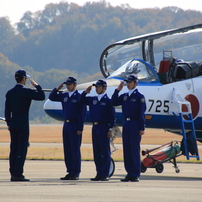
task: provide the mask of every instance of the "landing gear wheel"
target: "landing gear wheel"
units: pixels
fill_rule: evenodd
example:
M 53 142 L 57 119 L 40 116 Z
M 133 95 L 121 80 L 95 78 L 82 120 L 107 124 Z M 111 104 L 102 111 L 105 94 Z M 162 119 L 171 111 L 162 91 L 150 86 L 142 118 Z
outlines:
M 113 159 L 111 157 L 110 168 L 109 173 L 109 177 L 110 177 L 114 174 L 115 168 L 115 164 Z
M 156 168 L 155 166 L 156 170 L 157 173 L 162 173 L 164 169 L 164 167 L 162 163 L 157 163 Z
M 141 172 L 144 173 L 146 172 L 147 168 L 147 166 L 146 168 L 142 162 L 141 163 Z
M 180 173 L 180 169 L 176 168 L 175 171 L 176 173 Z

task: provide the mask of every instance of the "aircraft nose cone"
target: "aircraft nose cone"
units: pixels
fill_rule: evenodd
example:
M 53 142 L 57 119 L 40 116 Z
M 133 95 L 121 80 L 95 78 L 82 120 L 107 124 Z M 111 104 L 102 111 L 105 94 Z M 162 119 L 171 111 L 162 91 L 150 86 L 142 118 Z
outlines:
M 60 102 L 54 102 L 48 99 L 44 104 L 43 108 L 44 108 L 45 113 L 52 118 L 60 121 L 64 121 L 63 111 L 62 110 L 62 106 Z

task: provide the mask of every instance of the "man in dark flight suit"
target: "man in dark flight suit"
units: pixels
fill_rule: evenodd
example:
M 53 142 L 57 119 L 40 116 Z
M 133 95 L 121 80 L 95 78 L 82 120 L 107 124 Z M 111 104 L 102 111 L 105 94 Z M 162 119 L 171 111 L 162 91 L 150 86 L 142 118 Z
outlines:
M 8 91 L 6 95 L 5 108 L 5 120 L 7 123 L 10 134 L 11 139 L 9 160 L 10 166 L 11 181 L 30 181 L 23 176 L 23 170 L 24 164 L 26 157 L 29 138 L 29 111 L 30 105 L 32 100 L 45 100 L 45 95 L 41 87 L 34 80 L 30 79 L 31 84 L 37 89 L 35 90 L 30 89 L 25 87 L 27 77 L 29 77 L 24 70 L 18 70 L 15 74 L 15 79 L 17 83 L 15 87 Z
M 120 181 L 126 182 L 130 181 L 135 182 L 139 181 L 141 165 L 140 152 L 140 145 L 141 137 L 144 133 L 145 127 L 145 114 L 146 106 L 145 99 L 144 95 L 140 93 L 136 87 L 138 82 L 138 78 L 134 75 L 129 75 L 125 80 L 127 83 L 127 87 L 129 91 L 128 93 L 125 93 L 118 96 L 118 94 L 122 89 L 124 85 L 124 81 L 123 80 L 113 94 L 111 99 L 114 106 L 122 105 L 122 112 L 125 119 L 123 125 L 122 140 L 123 138 L 123 145 L 124 163 L 127 174 L 125 178 Z
M 63 138 L 64 156 L 66 168 L 68 173 L 65 177 L 62 177 L 59 179 L 64 180 L 78 180 L 81 170 L 81 154 L 80 150 L 82 138 L 82 135 L 84 123 L 86 112 L 86 106 L 81 104 L 79 101 L 80 97 L 80 93 L 76 90 L 77 83 L 77 79 L 75 77 L 69 76 L 66 81 L 61 84 L 50 93 L 49 98 L 52 101 L 62 102 L 63 113 L 64 115 L 63 134 Z M 65 83 L 67 88 L 68 92 L 60 93 L 57 92 L 62 88 Z
M 103 80 L 99 80 L 95 83 L 97 84 L 93 84 L 96 88 L 96 92 L 99 96 L 86 97 L 87 93 L 91 93 L 90 92 L 92 88 L 92 85 L 88 87 L 81 95 L 81 102 L 87 105 L 89 105 L 90 116 L 93 123 L 92 132 L 92 138 L 93 148 L 94 160 L 96 168 L 97 174 L 95 178 L 91 178 L 91 181 L 108 181 L 109 179 L 109 172 L 111 159 L 110 144 L 110 139 L 112 136 L 112 128 L 114 127 L 115 123 L 115 112 L 114 108 L 111 103 L 111 100 L 110 100 L 105 92 L 107 88 L 107 83 Z

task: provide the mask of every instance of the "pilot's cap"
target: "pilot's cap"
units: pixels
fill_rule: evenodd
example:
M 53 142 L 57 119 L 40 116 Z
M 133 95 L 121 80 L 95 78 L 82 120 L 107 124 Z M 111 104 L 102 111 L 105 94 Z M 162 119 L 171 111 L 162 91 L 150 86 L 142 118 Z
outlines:
M 26 78 L 31 76 L 29 75 L 27 75 L 25 70 L 19 69 L 21 70 L 16 71 L 15 73 L 15 77 L 16 79 L 26 77 Z
M 107 87 L 107 85 L 106 81 L 105 81 L 101 79 L 99 80 L 94 84 L 92 85 L 98 87 L 100 86 Z
M 128 82 L 126 81 L 131 82 L 133 81 L 136 82 L 138 81 L 138 77 L 136 75 L 132 74 L 128 76 L 124 81 Z
M 70 84 L 77 83 L 77 79 L 75 77 L 69 76 L 71 77 L 68 77 L 66 81 L 65 80 L 64 84 Z

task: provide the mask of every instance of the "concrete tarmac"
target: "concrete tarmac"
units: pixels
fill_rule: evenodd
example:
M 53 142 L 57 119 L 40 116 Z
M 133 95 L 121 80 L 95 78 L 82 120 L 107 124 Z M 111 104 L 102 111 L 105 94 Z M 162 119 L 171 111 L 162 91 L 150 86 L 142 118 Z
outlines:
M 156 172 L 154 168 L 148 168 L 146 172 L 141 174 L 140 182 L 121 182 L 120 179 L 126 175 L 123 162 L 115 162 L 116 169 L 114 174 L 108 182 L 93 182 L 89 179 L 95 176 L 95 167 L 93 161 L 82 161 L 82 172 L 78 181 L 62 181 L 58 178 L 65 176 L 65 167 L 63 161 L 48 161 L 28 160 L 25 162 L 24 175 L 32 181 L 28 182 L 10 182 L 10 178 L 8 170 L 8 160 L 0 160 L 0 202 L 60 202 L 66 201 L 71 202 L 154 202 L 202 202 L 202 164 L 178 163 L 180 173 L 176 173 L 171 163 L 164 163 L 164 171 L 160 174 Z

